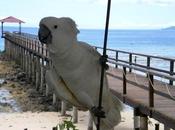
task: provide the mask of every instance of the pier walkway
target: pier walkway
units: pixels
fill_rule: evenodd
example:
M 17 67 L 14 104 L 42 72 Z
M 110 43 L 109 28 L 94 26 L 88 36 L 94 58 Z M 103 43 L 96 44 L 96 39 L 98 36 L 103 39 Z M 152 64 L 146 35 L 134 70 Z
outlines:
M 175 65 L 174 67 L 175 58 L 170 58 L 140 54 L 117 50 L 108 49 L 107 52 L 109 56 L 108 61 L 110 67 L 107 71 L 109 81 L 109 85 L 112 93 L 116 95 L 121 101 L 130 106 L 134 108 L 134 124 L 135 130 L 144 130 L 148 129 L 148 122 L 147 118 L 148 116 L 155 119 L 164 125 L 165 130 L 175 129 L 175 88 L 174 84 L 175 78 Z M 50 62 L 49 55 L 45 46 L 40 43 L 36 36 L 31 35 L 27 34 L 23 34 L 7 33 L 5 36 L 5 48 L 6 54 L 17 62 L 25 70 L 32 82 L 36 85 L 36 89 L 41 90 L 45 88 L 47 96 L 49 87 L 45 83 L 44 75 L 45 73 L 45 69 L 49 66 Z M 102 48 L 98 47 L 93 47 L 100 52 L 102 52 Z M 159 130 L 158 123 L 154 129 Z M 76 115 L 73 120 L 76 120 Z M 76 110 L 75 106 L 73 110 Z M 165 66 L 160 66 L 163 64 Z

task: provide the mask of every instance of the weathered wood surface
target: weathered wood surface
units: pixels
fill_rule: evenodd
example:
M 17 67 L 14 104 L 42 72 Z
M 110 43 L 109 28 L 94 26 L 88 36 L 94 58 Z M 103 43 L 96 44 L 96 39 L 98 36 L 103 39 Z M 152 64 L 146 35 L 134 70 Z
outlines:
M 148 89 L 149 80 L 146 76 L 127 72 L 126 77 L 127 82 L 126 83 L 126 94 L 123 94 L 123 70 L 119 69 L 110 68 L 107 73 L 108 73 L 108 75 L 109 85 L 111 90 L 120 100 L 134 108 L 139 108 L 139 111 L 165 124 L 168 124 L 169 127 L 175 129 L 175 100 L 172 99 L 169 95 L 168 90 L 167 92 L 167 87 L 169 87 L 170 91 L 173 96 L 175 96 L 175 87 L 169 85 L 157 80 L 154 80 L 154 107 L 149 107 L 149 87 Z

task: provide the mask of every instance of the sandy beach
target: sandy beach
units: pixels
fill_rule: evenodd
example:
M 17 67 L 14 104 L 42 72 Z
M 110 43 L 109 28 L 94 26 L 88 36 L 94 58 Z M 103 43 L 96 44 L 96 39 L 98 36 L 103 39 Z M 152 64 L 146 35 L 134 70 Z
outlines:
M 10 61 L 9 62 L 7 58 L 1 58 L 0 65 L 0 77 L 1 79 L 5 79 L 1 85 L 0 86 L 0 92 L 3 93 L 3 94 L 0 95 L 0 130 L 25 130 L 23 129 L 31 130 L 52 130 L 52 128 L 56 126 L 65 120 L 70 120 L 70 116 L 65 117 L 60 115 L 59 111 L 58 113 L 60 107 L 59 103 L 53 107 L 52 102 L 52 98 L 43 96 L 43 94 L 36 91 L 34 87 L 30 82 L 28 82 L 21 70 L 15 63 Z M 122 111 L 122 119 L 121 123 L 117 126 L 116 125 L 115 130 L 132 130 L 134 126 L 133 125 L 133 112 L 131 108 L 127 108 Z M 88 122 L 88 112 L 79 111 L 78 118 L 78 123 L 74 124 L 77 126 L 78 130 L 87 130 Z M 154 129 L 154 124 L 157 121 L 150 121 L 154 123 L 153 124 L 153 125 L 149 125 L 149 129 Z M 67 111 L 67 115 L 72 115 L 72 111 Z M 7 93 L 4 97 L 4 93 L 4 92 L 8 92 Z M 94 130 L 96 129 L 94 125 Z
M 52 128 L 62 122 L 62 120 L 66 120 L 65 119 L 69 120 L 71 118 L 69 117 L 65 117 L 61 116 L 59 112 L 24 112 L 20 113 L 10 113 L 0 114 L 0 129 L 5 130 L 23 130 L 26 128 L 29 130 L 52 130 Z M 122 112 L 122 121 L 119 125 L 115 127 L 115 130 L 134 130 L 133 127 L 133 115 L 132 111 L 124 111 L 126 112 Z M 79 111 L 78 123 L 74 125 L 76 125 L 78 129 L 79 130 L 87 130 L 88 120 L 88 112 L 85 112 Z M 149 129 L 154 129 L 154 125 L 149 125 Z M 71 112 L 69 110 L 67 113 L 71 114 Z M 160 130 L 163 130 L 163 127 L 161 126 Z M 95 125 L 93 130 L 96 130 Z M 154 120 L 153 122 L 155 122 Z
M 23 130 L 26 128 L 29 130 L 52 130 L 52 128 L 60 123 L 62 123 L 60 122 L 66 118 L 67 117 L 62 117 L 61 118 L 60 113 L 56 112 L 25 112 L 23 113 L 12 113 L 0 114 L 0 129 L 9 130 Z M 88 112 L 85 112 L 79 111 L 79 123 L 75 124 L 79 130 L 85 130 L 87 129 L 88 121 Z M 132 128 L 132 120 L 131 118 L 129 123 L 127 122 L 127 126 L 125 122 L 126 122 L 126 121 L 122 122 L 117 128 L 116 126 L 116 130 L 118 129 L 123 130 L 131 130 Z M 130 113 L 123 113 L 125 116 L 129 114 L 131 117 Z M 95 126 L 94 125 L 94 130 L 95 130 Z M 68 113 L 70 113 L 69 111 Z

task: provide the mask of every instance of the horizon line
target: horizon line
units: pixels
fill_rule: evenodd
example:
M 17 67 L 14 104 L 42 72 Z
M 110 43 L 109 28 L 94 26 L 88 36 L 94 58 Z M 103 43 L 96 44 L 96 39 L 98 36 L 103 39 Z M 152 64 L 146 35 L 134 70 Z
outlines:
M 164 29 L 168 28 L 175 27 L 175 26 L 169 26 L 165 27 L 145 27 L 141 28 L 141 27 L 136 28 L 132 27 L 124 28 L 109 28 L 109 30 L 157 30 Z M 92 30 L 90 29 L 97 30 L 105 30 L 105 28 L 91 28 L 81 27 L 83 28 L 79 28 L 77 29 L 84 30 Z M 38 28 L 40 27 L 34 26 L 23 26 L 20 28 Z M 14 26 L 15 25 L 10 25 L 6 26 L 3 27 L 11 27 L 18 28 L 18 25 Z

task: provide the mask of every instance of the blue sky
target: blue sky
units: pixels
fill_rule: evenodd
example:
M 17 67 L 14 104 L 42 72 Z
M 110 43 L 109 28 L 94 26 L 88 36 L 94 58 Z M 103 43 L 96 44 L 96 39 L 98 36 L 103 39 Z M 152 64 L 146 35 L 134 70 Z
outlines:
M 40 19 L 46 16 L 65 17 L 69 17 L 73 18 L 76 22 L 79 28 L 96 28 L 100 29 L 104 28 L 105 23 L 106 9 L 107 0 L 2 0 L 1 2 L 0 15 L 0 19 L 9 16 L 14 16 L 23 20 L 26 22 L 23 26 L 32 26 L 37 27 L 39 23 Z M 175 0 L 112 0 L 110 25 L 110 28 L 115 29 L 141 29 L 160 28 L 175 25 L 175 18 L 174 14 L 175 10 Z

